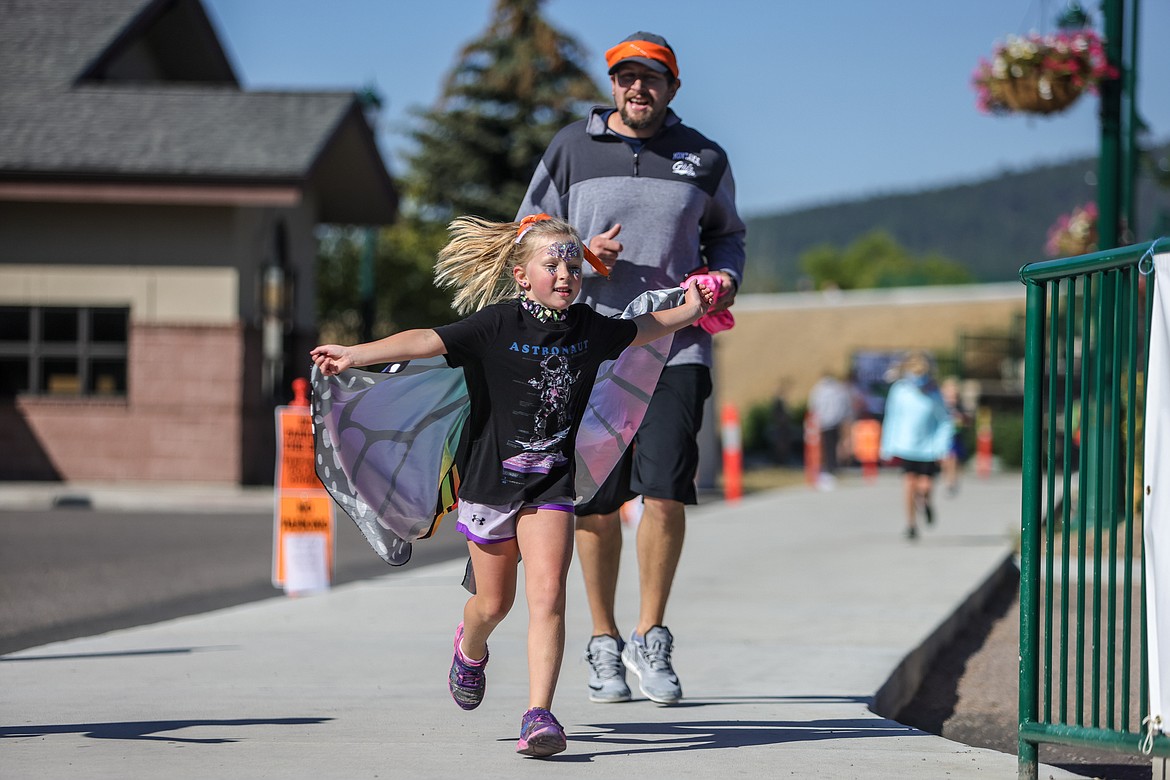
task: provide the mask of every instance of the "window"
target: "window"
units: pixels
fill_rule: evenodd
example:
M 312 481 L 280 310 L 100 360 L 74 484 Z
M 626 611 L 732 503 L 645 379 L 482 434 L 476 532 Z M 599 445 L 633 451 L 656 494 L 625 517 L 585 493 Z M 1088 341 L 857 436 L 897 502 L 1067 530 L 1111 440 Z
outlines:
M 129 330 L 129 309 L 106 307 L 22 307 L 0 306 L 0 397 L 12 397 L 18 394 L 112 397 L 125 396 L 127 388 L 127 361 Z

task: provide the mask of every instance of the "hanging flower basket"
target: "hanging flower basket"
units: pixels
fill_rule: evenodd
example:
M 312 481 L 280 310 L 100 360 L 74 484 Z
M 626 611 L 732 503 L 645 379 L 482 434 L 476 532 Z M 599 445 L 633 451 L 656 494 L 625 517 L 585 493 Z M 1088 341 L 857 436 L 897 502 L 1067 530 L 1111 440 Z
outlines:
M 1098 209 L 1096 203 L 1090 202 L 1073 209 L 1069 214 L 1061 215 L 1049 229 L 1045 249 L 1049 257 L 1070 257 L 1089 253 L 1097 250 L 1098 238 Z
M 1009 36 L 1005 42 L 997 46 L 991 60 L 982 60 L 973 75 L 972 83 L 977 93 L 977 106 L 985 113 L 1019 113 L 1050 114 L 1067 109 L 1086 91 L 1095 92 L 1100 81 L 1117 77 L 1118 71 L 1108 63 L 1100 37 L 1091 30 L 1066 30 L 1052 35 L 1023 37 Z
M 1045 74 L 1031 73 L 1017 78 L 1003 79 L 992 82 L 989 86 L 990 99 L 1001 105 L 1008 111 L 1024 113 L 1047 114 L 1063 111 L 1070 106 L 1079 98 L 1083 91 L 1069 76 L 1056 76 Z

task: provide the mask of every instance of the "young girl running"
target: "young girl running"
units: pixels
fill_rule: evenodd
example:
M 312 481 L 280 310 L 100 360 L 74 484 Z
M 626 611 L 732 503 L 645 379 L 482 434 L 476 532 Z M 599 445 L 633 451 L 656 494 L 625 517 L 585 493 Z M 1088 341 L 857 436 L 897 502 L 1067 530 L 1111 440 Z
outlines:
M 517 753 L 547 757 L 566 749 L 564 730 L 550 711 L 564 650 L 565 583 L 573 549 L 574 442 L 599 365 L 630 347 L 649 343 L 699 319 L 712 303 L 711 291 L 692 283 L 681 306 L 628 319 L 609 319 L 574 301 L 581 288 L 582 262 L 588 251 L 570 224 L 539 214 L 516 223 L 497 223 L 466 216 L 450 224 L 451 240 L 440 253 L 436 267 L 437 283 L 455 289 L 454 307 L 467 318 L 439 328 L 409 330 L 358 346 L 320 345 L 310 352 L 317 367 L 328 376 L 353 367 L 446 355 L 447 364 L 464 369 L 470 402 L 468 455 L 461 465 L 457 528 L 467 536 L 476 590 L 464 605 L 463 620 L 456 629 L 448 687 L 457 705 L 466 710 L 477 708 L 484 697 L 489 636 L 513 606 L 517 582 L 517 563 L 523 559 L 529 616 L 528 645 L 530 699 L 522 719 Z

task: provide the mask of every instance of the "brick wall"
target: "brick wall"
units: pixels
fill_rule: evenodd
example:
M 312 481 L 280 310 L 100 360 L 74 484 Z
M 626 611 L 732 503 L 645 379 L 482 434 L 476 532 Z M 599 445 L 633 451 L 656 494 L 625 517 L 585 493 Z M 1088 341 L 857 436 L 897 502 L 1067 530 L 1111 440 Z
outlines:
M 129 349 L 130 360 L 127 398 L 119 400 L 21 397 L 15 409 L 53 471 L 38 478 L 78 481 L 115 480 L 187 481 L 237 483 L 241 473 L 241 418 L 243 344 L 240 326 L 167 326 L 134 324 L 131 329 Z M 35 478 L 7 462 L 17 453 L 0 452 L 0 473 Z

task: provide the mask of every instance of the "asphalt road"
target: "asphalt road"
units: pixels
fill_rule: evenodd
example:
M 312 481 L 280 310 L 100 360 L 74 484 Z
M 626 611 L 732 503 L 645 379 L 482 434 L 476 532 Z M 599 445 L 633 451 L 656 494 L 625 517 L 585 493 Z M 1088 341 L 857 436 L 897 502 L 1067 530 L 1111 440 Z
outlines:
M 273 535 L 272 513 L 110 512 L 81 508 L 36 511 L 0 511 L 0 654 L 56 641 L 166 620 L 281 595 L 271 582 Z M 343 515 L 337 517 L 334 584 L 385 575 L 390 576 L 403 569 L 388 566 L 374 553 L 356 527 Z M 415 545 L 413 559 L 405 568 L 466 555 L 466 541 L 446 522 L 434 538 Z

